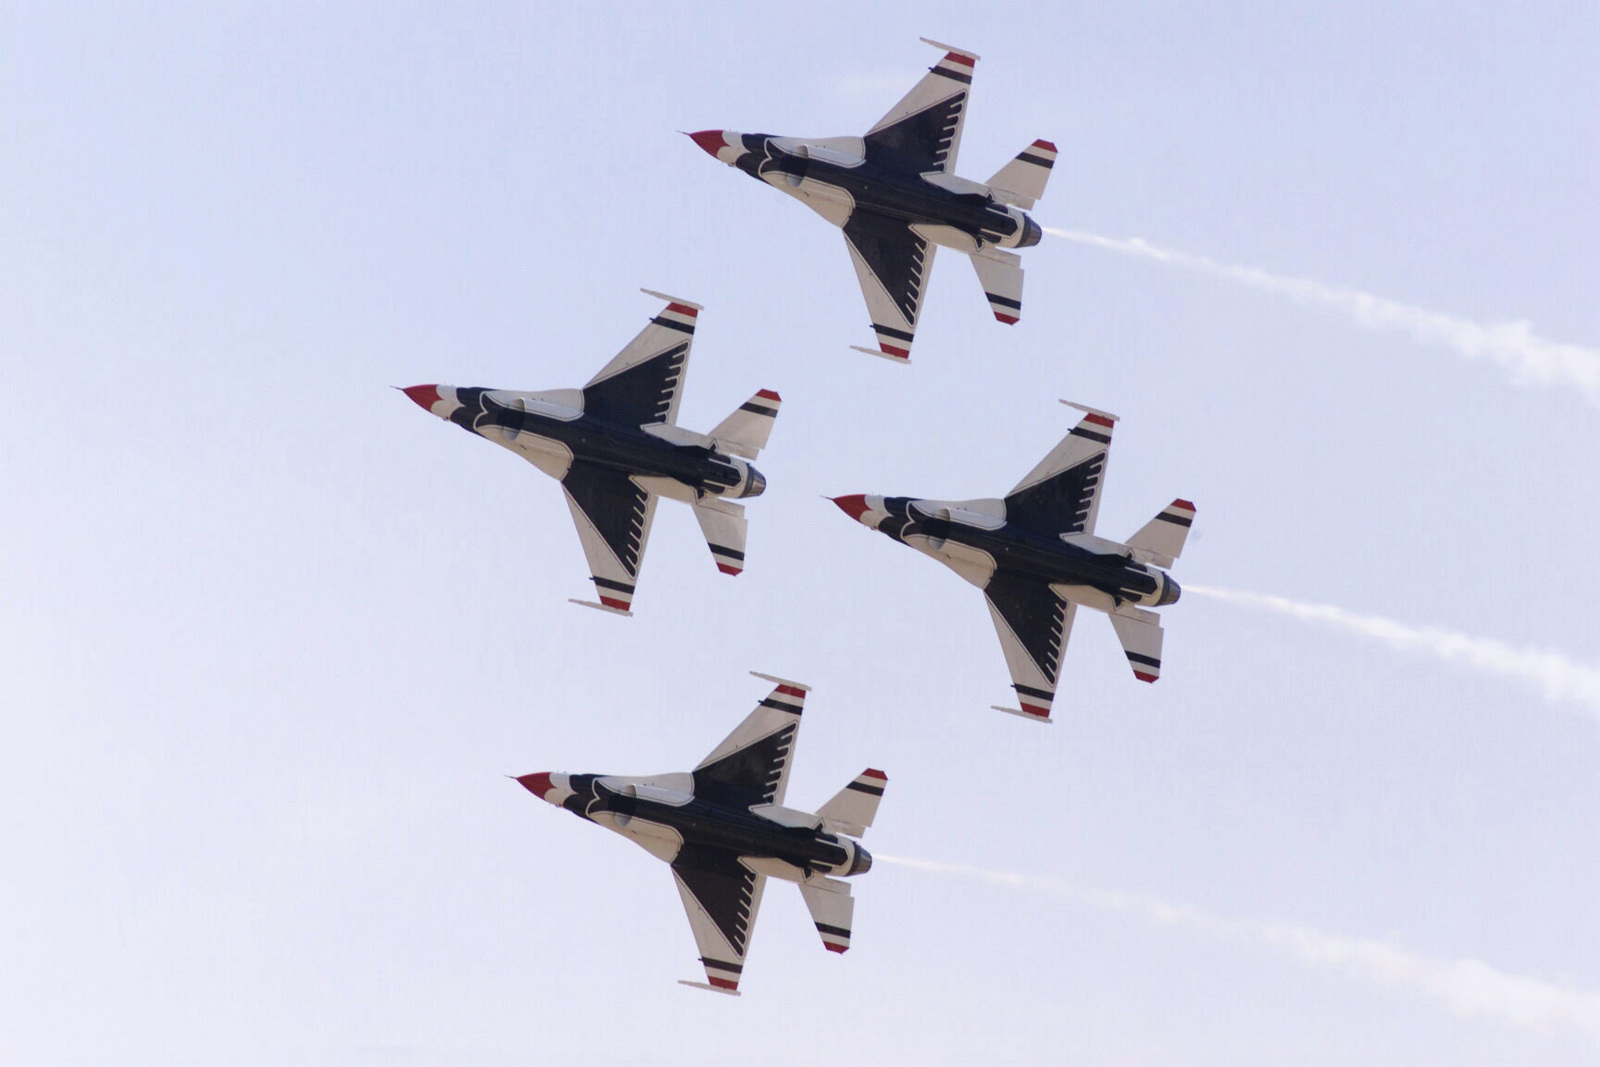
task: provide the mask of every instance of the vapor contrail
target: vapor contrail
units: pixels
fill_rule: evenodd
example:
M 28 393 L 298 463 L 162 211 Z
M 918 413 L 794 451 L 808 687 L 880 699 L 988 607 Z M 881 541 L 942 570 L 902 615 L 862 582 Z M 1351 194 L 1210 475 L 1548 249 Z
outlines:
M 1405 333 L 1419 341 L 1441 344 L 1470 359 L 1487 359 L 1509 372 L 1516 385 L 1565 386 L 1574 388 L 1591 403 L 1600 406 L 1600 350 L 1539 337 L 1526 321 L 1484 324 L 1309 279 L 1275 275 L 1259 269 L 1222 263 L 1214 260 L 1153 245 L 1141 239 L 1115 239 L 1079 231 L 1045 228 L 1046 233 L 1082 244 L 1154 260 L 1237 282 L 1258 290 L 1286 296 L 1299 303 L 1339 311 L 1364 328 Z
M 1572 1027 L 1600 1046 L 1600 994 L 1532 977 L 1511 974 L 1474 959 L 1445 960 L 1426 957 L 1386 941 L 1335 934 L 1297 923 L 1225 919 L 1190 907 L 1146 897 L 1075 887 L 1060 879 L 900 857 L 874 855 L 883 862 L 934 873 L 961 876 L 1079 902 L 1105 910 L 1136 914 L 1158 925 L 1264 947 L 1303 964 L 1338 972 L 1384 988 L 1401 990 L 1434 1001 L 1456 1015 L 1488 1017 L 1535 1030 L 1547 1030 L 1557 1026 Z
M 1396 649 L 1423 653 L 1444 661 L 1461 664 L 1484 673 L 1517 679 L 1535 684 L 1547 700 L 1583 704 L 1595 718 L 1600 719 L 1600 669 L 1578 663 L 1559 651 L 1516 647 L 1496 641 L 1442 629 L 1414 627 L 1388 619 L 1356 614 L 1335 606 L 1295 601 L 1278 596 L 1213 587 L 1185 584 L 1184 591 L 1240 605 L 1331 625 L 1378 640 Z

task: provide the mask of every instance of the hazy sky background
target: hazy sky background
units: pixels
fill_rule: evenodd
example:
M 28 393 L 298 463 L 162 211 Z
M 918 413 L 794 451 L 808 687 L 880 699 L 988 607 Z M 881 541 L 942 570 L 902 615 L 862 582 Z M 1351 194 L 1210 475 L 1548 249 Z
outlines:
M 987 710 L 1012 694 L 982 596 L 950 572 L 859 527 L 818 496 L 875 491 L 952 498 L 1003 494 L 1072 424 L 1060 396 L 1119 413 L 1099 531 L 1124 538 L 1176 495 L 1199 505 L 1179 581 L 1306 601 L 1600 664 L 1600 412 L 1573 388 L 1518 388 L 1495 366 L 1218 277 L 1057 238 L 1029 251 L 1023 323 L 996 324 L 963 257 L 939 254 L 909 368 L 850 352 L 872 336 L 841 236 L 799 205 L 714 162 L 676 131 L 715 128 L 815 136 L 862 133 L 938 58 L 919 35 L 980 52 L 958 172 L 980 181 L 1037 136 L 1061 149 L 1040 222 L 1354 289 L 1483 324 L 1528 320 L 1542 337 L 1599 348 L 1600 14 L 1594 5 L 1016 5 L 749 5 L 10 5 L 0 17 L 0 347 L 9 402 L 0 429 L 0 671 L 5 679 L 0 788 L 0 1062 L 26 1064 L 942 1063 L 1502 1064 L 1600 1062 L 1600 732 L 1592 705 L 1306 619 L 1193 595 L 1167 610 L 1162 681 L 1137 684 L 1101 618 L 1079 613 L 1050 729 Z M 794 890 L 769 886 L 738 1001 L 678 987 L 701 971 L 670 873 L 636 846 L 541 804 L 502 775 L 548 770 L 648 773 L 691 768 L 766 692 L 750 668 L 813 684 L 789 802 L 811 808 L 869 764 L 891 779 L 869 849 L 1021 880 L 881 864 L 859 880 L 852 951 L 825 953 Z M 581 385 L 658 309 L 641 285 L 704 303 L 680 423 L 704 431 L 761 386 L 783 394 L 741 577 L 719 575 L 687 507 L 662 503 L 629 620 L 569 605 L 592 588 L 559 488 L 528 464 L 424 414 L 391 387 L 437 381 L 527 390 Z

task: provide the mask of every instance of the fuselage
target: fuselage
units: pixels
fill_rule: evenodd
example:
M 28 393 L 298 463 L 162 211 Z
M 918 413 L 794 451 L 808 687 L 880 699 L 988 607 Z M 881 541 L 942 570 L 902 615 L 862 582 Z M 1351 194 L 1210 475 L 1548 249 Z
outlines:
M 926 239 L 970 254 L 986 247 L 1028 247 L 1039 243 L 1042 229 L 1021 209 L 998 202 L 982 185 L 939 172 L 919 173 L 888 152 L 870 150 L 862 137 L 810 140 L 720 131 L 724 146 L 701 144 L 720 160 L 805 202 L 835 224 L 843 227 L 858 210 L 894 219 L 914 226 Z
M 1115 543 L 1039 530 L 994 517 L 1004 509 L 1001 501 L 939 502 L 911 498 L 864 496 L 857 519 L 891 538 L 941 560 L 981 589 L 995 573 L 1004 573 L 1052 585 L 1093 588 L 1111 599 L 1113 607 L 1125 604 L 1159 606 L 1176 602 L 1181 588 L 1164 570 L 1137 561 L 1117 550 Z
M 764 874 L 801 882 L 814 875 L 847 876 L 867 871 L 871 864 L 871 855 L 854 840 L 817 828 L 814 817 L 776 807 L 770 814 L 696 795 L 692 773 L 643 778 L 554 773 L 523 776 L 519 781 L 542 799 L 627 837 L 659 858 L 672 863 L 686 851 L 710 850 L 750 860 Z
M 766 479 L 746 460 L 725 454 L 694 439 L 699 436 L 664 424 L 653 433 L 640 426 L 584 412 L 581 390 L 530 393 L 441 385 L 414 389 L 433 389 L 438 399 L 425 407 L 459 426 L 519 454 L 555 478 L 563 478 L 573 462 L 591 464 L 642 478 L 667 480 L 681 486 L 682 493 L 665 492 L 688 499 L 704 494 L 739 498 L 759 495 L 765 489 Z

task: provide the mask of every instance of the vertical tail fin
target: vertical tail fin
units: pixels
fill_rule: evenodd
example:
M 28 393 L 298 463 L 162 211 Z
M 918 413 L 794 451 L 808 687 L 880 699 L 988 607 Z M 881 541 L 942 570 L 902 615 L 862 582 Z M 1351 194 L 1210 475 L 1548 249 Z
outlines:
M 1196 511 L 1195 506 L 1187 500 L 1177 499 L 1141 528 L 1126 543 L 1139 561 L 1165 568 L 1171 568 L 1182 551 Z
M 1027 210 L 1033 208 L 1035 201 L 1043 196 L 1057 153 L 1055 145 L 1048 141 L 1036 140 L 997 172 L 986 182 L 997 199 Z
M 720 423 L 708 434 L 720 447 L 736 455 L 753 460 L 767 444 L 771 428 L 780 408 L 781 399 L 775 391 L 763 389 Z
M 854 837 L 860 837 L 873 821 L 887 782 L 884 772 L 870 768 L 864 771 L 819 809 L 817 813 L 828 830 Z

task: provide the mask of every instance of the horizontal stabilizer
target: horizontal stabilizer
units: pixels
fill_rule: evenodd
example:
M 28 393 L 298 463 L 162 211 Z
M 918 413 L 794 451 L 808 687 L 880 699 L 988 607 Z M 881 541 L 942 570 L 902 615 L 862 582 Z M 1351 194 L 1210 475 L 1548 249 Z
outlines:
M 797 884 L 825 947 L 830 951 L 842 954 L 849 949 L 854 901 L 847 884 L 829 879 L 819 879 Z
M 981 253 L 974 253 L 970 257 L 996 319 L 1007 324 L 1016 324 L 1020 318 L 1024 274 L 1019 255 L 991 250 Z
M 1139 561 L 1165 568 L 1172 567 L 1184 547 L 1196 510 L 1190 501 L 1177 499 L 1133 535 L 1127 544 Z
M 854 837 L 862 836 L 872 823 L 884 791 L 887 779 L 883 771 L 868 768 L 819 809 L 817 813 L 830 831 Z
M 735 513 L 724 502 L 716 501 L 722 506 L 709 506 L 710 500 L 703 504 L 696 504 L 693 509 L 719 570 L 726 574 L 739 575 L 744 568 L 747 522 L 741 511 Z
M 707 434 L 722 449 L 753 461 L 767 444 L 771 429 L 780 408 L 780 396 L 775 391 L 762 389 Z
M 1127 613 L 1121 611 L 1108 615 L 1135 675 L 1139 680 L 1153 683 L 1159 677 L 1162 650 L 1163 632 L 1156 614 L 1136 609 L 1124 609 Z
M 986 182 L 997 199 L 1024 209 L 1031 209 L 1037 200 L 1043 196 L 1057 153 L 1055 145 L 1048 141 L 1037 140 L 1002 168 Z

